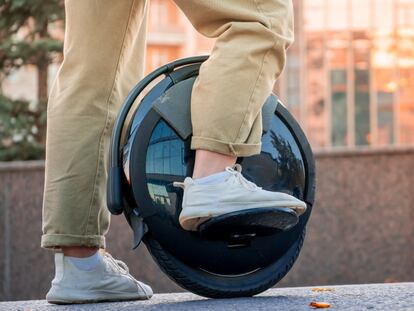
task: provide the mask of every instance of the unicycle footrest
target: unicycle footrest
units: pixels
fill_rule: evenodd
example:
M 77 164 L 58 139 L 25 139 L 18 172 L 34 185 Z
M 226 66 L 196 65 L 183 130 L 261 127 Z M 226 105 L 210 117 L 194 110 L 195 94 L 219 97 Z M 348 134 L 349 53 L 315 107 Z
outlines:
M 230 238 L 237 236 L 259 236 L 268 235 L 278 231 L 287 231 L 298 223 L 299 218 L 295 212 L 289 208 L 278 207 L 276 208 L 256 208 L 233 212 L 214 217 L 203 223 L 199 226 L 198 231 L 203 238 L 210 238 L 210 239 L 227 237 Z

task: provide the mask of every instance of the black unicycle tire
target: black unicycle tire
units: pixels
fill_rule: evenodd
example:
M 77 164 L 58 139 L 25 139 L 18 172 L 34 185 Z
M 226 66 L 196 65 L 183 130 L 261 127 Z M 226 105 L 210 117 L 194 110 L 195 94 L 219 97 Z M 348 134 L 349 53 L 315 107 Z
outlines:
M 298 257 L 304 241 L 306 228 L 304 228 L 298 238 L 292 245 L 288 251 L 276 262 L 256 272 L 242 276 L 235 276 L 230 279 L 225 280 L 223 276 L 216 276 L 198 269 L 193 268 L 176 259 L 171 255 L 148 233 L 144 239 L 145 244 L 151 255 L 158 264 L 162 271 L 173 281 L 183 288 L 198 295 L 210 298 L 225 298 L 248 297 L 258 294 L 272 287 L 284 277 L 292 267 Z

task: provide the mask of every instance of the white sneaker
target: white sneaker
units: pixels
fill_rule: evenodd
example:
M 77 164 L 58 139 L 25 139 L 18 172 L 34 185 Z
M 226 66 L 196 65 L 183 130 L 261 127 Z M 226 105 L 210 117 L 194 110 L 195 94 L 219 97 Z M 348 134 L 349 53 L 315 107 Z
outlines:
M 223 182 L 212 184 L 200 185 L 195 183 L 192 178 L 186 177 L 184 182 L 174 182 L 174 186 L 183 188 L 184 192 L 182 206 L 182 210 L 179 219 L 180 224 L 185 230 L 196 231 L 200 224 L 213 217 L 232 212 L 248 209 L 257 208 L 280 207 L 291 208 L 299 216 L 306 211 L 306 203 L 292 196 L 285 193 L 268 191 L 264 190 L 260 187 L 244 178 L 241 172 L 241 165 L 237 164 L 233 167 L 226 167 L 226 171 L 230 172 L 230 177 Z
M 109 253 L 102 253 L 102 260 L 94 270 L 90 271 L 83 271 L 74 266 L 70 260 L 61 253 L 55 253 L 55 277 L 52 281 L 52 285 L 46 296 L 48 303 L 63 304 L 88 303 L 106 301 L 140 300 L 149 299 L 153 294 L 151 287 L 137 280 L 129 274 L 128 267 L 122 261 L 114 259 Z

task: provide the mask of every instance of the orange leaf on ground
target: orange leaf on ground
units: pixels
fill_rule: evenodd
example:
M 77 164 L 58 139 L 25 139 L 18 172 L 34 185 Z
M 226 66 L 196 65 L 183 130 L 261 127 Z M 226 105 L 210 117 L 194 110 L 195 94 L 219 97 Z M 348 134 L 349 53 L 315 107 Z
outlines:
M 312 302 L 308 305 L 314 308 L 330 308 L 331 304 L 326 302 Z
M 319 292 L 334 291 L 334 289 L 330 288 L 312 288 L 312 291 Z

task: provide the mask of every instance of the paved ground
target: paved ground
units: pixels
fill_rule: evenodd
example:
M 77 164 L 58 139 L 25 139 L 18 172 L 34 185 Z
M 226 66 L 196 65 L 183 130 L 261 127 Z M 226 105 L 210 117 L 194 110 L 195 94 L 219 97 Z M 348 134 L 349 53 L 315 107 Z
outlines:
M 315 291 L 315 288 L 308 287 L 294 288 L 280 288 L 272 289 L 252 298 L 226 299 L 215 300 L 211 299 L 206 299 L 190 293 L 170 294 L 157 294 L 149 301 L 141 301 L 131 302 L 57 306 L 49 304 L 43 300 L 8 302 L 0 302 L 0 310 L 16 311 L 55 310 L 63 311 L 82 310 L 90 311 L 121 310 L 125 311 L 134 310 L 195 310 L 199 311 L 208 310 L 244 310 L 248 311 L 265 310 L 277 310 L 290 311 L 313 310 L 309 305 L 312 301 L 331 303 L 331 308 L 323 310 L 400 310 L 409 311 L 414 310 L 414 283 L 395 283 L 393 284 L 351 285 L 343 286 L 327 286 L 323 288 L 331 291 Z

